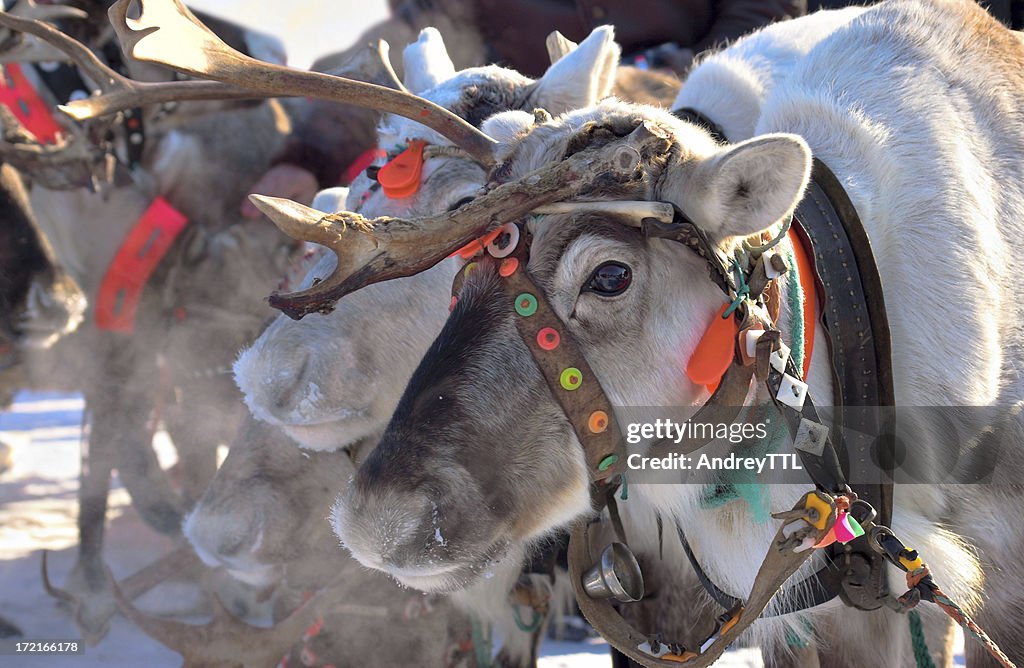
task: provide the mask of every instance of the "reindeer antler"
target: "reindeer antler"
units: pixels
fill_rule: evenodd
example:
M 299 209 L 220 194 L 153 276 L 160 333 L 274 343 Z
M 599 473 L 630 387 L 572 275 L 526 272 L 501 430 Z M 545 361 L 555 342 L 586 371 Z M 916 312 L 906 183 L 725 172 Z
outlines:
M 33 36 L 57 49 L 73 61 L 85 75 L 99 87 L 102 95 L 74 102 L 60 108 L 77 120 L 84 120 L 135 107 L 181 100 L 207 100 L 261 98 L 268 96 L 258 92 L 213 81 L 183 81 L 152 83 L 135 81 L 123 76 L 100 61 L 88 47 L 41 20 L 18 17 L 7 12 L 0 12 L 0 25 Z
M 60 59 L 60 54 L 53 46 L 34 36 L 22 33 L 13 35 L 8 39 L 3 40 L 0 62 L 41 62 Z M 39 5 L 33 0 L 20 0 L 8 13 L 19 18 L 43 21 L 51 21 L 61 19 L 86 19 L 89 15 L 83 10 L 65 5 Z
M 112 585 L 119 594 L 129 600 L 137 598 L 178 573 L 196 571 L 204 567 L 195 554 L 187 545 L 182 545 L 124 579 L 118 584 L 108 570 L 108 576 Z M 71 609 L 72 616 L 80 630 L 86 632 L 79 620 L 79 612 L 82 608 L 82 601 L 73 594 L 52 584 L 48 572 L 48 551 L 44 549 L 41 562 L 41 578 L 45 590 L 49 595 L 65 604 Z M 91 619 L 92 626 L 106 627 L 105 620 Z M 105 627 L 99 638 L 92 638 L 94 645 L 106 632 Z
M 107 11 L 125 54 L 137 60 L 159 64 L 195 77 L 214 81 L 149 84 L 149 96 L 170 95 L 168 87 L 177 85 L 173 99 L 204 99 L 234 97 L 310 97 L 349 104 L 404 116 L 431 128 L 463 149 L 486 167 L 493 165 L 494 140 L 451 112 L 426 100 L 402 91 L 322 73 L 299 70 L 256 60 L 233 49 L 222 41 L 178 0 L 138 0 L 142 11 L 137 19 L 127 18 L 128 9 L 134 0 L 119 0 Z M 61 108 L 79 120 L 153 101 L 137 97 L 146 90 L 145 85 L 120 77 L 115 79 L 103 72 L 107 87 L 104 95 L 71 103 Z M 44 30 L 37 25 L 32 28 L 38 32 Z M 95 62 L 88 65 L 96 70 Z
M 206 625 L 192 625 L 147 614 L 136 608 L 115 582 L 113 589 L 116 603 L 120 611 L 149 636 L 183 656 L 184 660 L 183 668 L 273 668 L 294 644 L 300 641 L 303 634 L 323 613 L 321 609 L 328 589 L 321 589 L 287 617 L 269 628 L 253 626 L 234 616 L 223 604 L 216 594 L 209 594 L 214 616 Z
M 47 187 L 56 190 L 86 187 L 98 189 L 112 181 L 115 167 L 115 159 L 94 146 L 81 130 L 69 130 L 68 134 L 59 135 L 53 144 L 42 144 L 6 106 L 0 105 L 0 160 L 15 167 Z
M 590 148 L 505 184 L 499 185 L 456 210 L 425 218 L 410 220 L 386 217 L 370 220 L 356 213 L 345 212 L 328 214 L 285 199 L 251 195 L 252 202 L 285 233 L 296 239 L 326 246 L 337 256 L 338 262 L 332 274 L 306 290 L 289 294 L 273 294 L 269 303 L 296 320 L 312 312 L 329 312 L 336 301 L 345 295 L 373 283 L 413 275 L 430 268 L 447 257 L 455 250 L 504 223 L 520 219 L 542 204 L 565 200 L 612 183 L 622 183 L 634 178 L 645 157 L 666 152 L 672 143 L 663 130 L 645 121 L 629 135 L 599 148 Z

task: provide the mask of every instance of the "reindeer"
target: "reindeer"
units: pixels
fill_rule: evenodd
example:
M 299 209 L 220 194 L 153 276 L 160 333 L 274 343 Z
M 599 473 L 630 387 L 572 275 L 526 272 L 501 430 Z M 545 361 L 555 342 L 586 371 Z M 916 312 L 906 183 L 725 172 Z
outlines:
M 722 306 L 721 292 L 704 278 L 708 264 L 679 245 L 640 234 L 632 220 L 653 210 L 631 202 L 668 201 L 708 235 L 711 245 L 729 254 L 745 238 L 772 232 L 790 215 L 807 185 L 812 152 L 835 172 L 855 205 L 872 240 L 890 306 L 897 402 L 902 405 L 1012 405 L 1021 400 L 1014 351 L 1020 347 L 1012 302 L 996 313 L 988 305 L 1005 302 L 1004 280 L 1017 266 L 1003 246 L 1018 235 L 1022 207 L 1019 110 L 1024 102 L 1022 42 L 971 2 L 904 1 L 875 6 L 818 44 L 766 98 L 752 139 L 732 146 L 719 146 L 704 129 L 653 109 L 609 102 L 544 123 L 527 114 L 503 114 L 485 123 L 484 131 L 504 142 L 491 191 L 457 211 L 413 223 L 337 215 L 312 228 L 316 215 L 281 203 L 275 216 L 284 228 L 327 245 L 339 255 L 338 270 L 312 289 L 273 302 L 298 317 L 369 283 L 414 273 L 481 232 L 535 211 L 543 214 L 520 232 L 532 236 L 529 275 L 573 338 L 614 406 L 700 406 L 708 392 L 682 373 L 707 323 Z M 591 514 L 591 469 L 570 423 L 517 330 L 516 313 L 507 307 L 495 260 L 484 258 L 466 277 L 449 320 L 413 377 L 381 442 L 360 468 L 335 512 L 336 530 L 359 561 L 424 590 L 449 592 L 474 585 L 488 565 Z M 998 565 L 1015 546 L 996 539 L 991 521 L 969 527 L 952 491 L 935 484 L 924 490 L 897 486 L 893 526 L 928 557 L 952 598 L 982 610 L 995 638 L 1012 642 L 1019 625 L 1008 600 L 993 593 L 1002 583 L 987 583 L 968 541 L 985 551 L 985 562 Z M 713 580 L 733 596 L 746 596 L 755 584 L 756 566 L 747 556 L 765 553 L 777 534 L 774 523 L 756 524 L 742 503 L 703 509 L 692 485 L 637 487 L 622 508 L 625 522 L 657 511 L 686 529 L 697 557 Z M 908 650 L 894 633 L 878 633 L 869 647 L 851 638 L 834 648 L 845 665 L 898 665 L 911 661 Z M 796 620 L 784 617 L 756 621 L 747 637 L 771 646 L 806 619 L 823 627 L 843 624 L 827 610 L 810 610 Z M 967 298 L 923 308 L 892 308 L 925 275 Z M 824 334 L 818 332 L 808 378 L 811 394 L 828 397 Z M 925 429 L 913 441 L 925 467 L 938 463 L 943 435 Z M 766 489 L 770 508 L 789 508 L 803 490 L 793 484 Z M 867 614 L 876 629 L 893 628 L 892 610 Z M 445 546 L 423 545 L 436 528 L 449 538 Z M 1020 469 L 1011 457 L 999 478 L 1018 479 Z M 543 207 L 578 196 L 590 206 Z M 934 355 L 921 354 L 919 336 L 928 331 Z M 802 596 L 800 582 L 784 587 L 782 599 Z M 793 315 L 784 305 L 778 324 L 785 335 Z M 755 387 L 747 401 L 765 403 L 765 391 Z M 986 72 L 981 82 L 966 72 L 967 63 Z M 486 141 L 467 141 L 487 161 Z M 971 332 L 977 339 L 967 345 L 951 332 Z M 957 533 L 941 525 L 953 517 Z
M 6 164 L 0 167 L 0 205 L 5 213 L 5 222 L 0 228 L 0 263 L 4 268 L 0 281 L 0 351 L 3 361 L 0 366 L 6 376 L 10 367 L 18 364 L 18 349 L 22 346 L 45 348 L 53 344 L 59 337 L 74 331 L 81 322 L 85 308 L 85 298 L 78 286 L 57 262 L 52 249 L 39 229 L 28 204 L 28 198 L 20 176 L 14 168 Z M 0 406 L 7 403 L 0 397 Z
M 88 183 L 54 184 L 52 160 L 34 171 L 28 162 L 21 167 L 35 180 L 28 194 L 34 214 L 60 261 L 87 294 L 96 295 L 121 242 L 157 196 L 166 199 L 189 223 L 160 266 L 140 299 L 132 333 L 98 329 L 95 303 L 84 326 L 45 351 L 30 351 L 22 357 L 27 386 L 82 390 L 93 422 L 79 492 L 80 553 L 66 589 L 75 603 L 75 619 L 91 643 L 102 637 L 114 606 L 101 560 L 106 499 L 112 469 L 116 467 L 140 514 L 156 531 L 177 534 L 185 511 L 199 497 L 215 470 L 215 444 L 229 441 L 243 412 L 228 372 L 236 350 L 260 332 L 267 314 L 261 293 L 285 271 L 296 244 L 261 225 L 241 221 L 237 204 L 267 165 L 289 128 L 288 116 L 279 103 L 185 102 L 173 109 L 168 106 L 181 82 L 168 81 L 168 73 L 136 64 L 135 71 L 159 82 L 135 84 L 129 96 L 139 105 L 149 105 L 153 90 L 172 94 L 156 100 L 144 117 L 147 140 L 139 167 L 130 172 L 119 164 L 109 187 L 99 194 L 82 188 Z M 6 14 L 1 17 L 10 29 L 36 25 L 36 40 L 64 50 L 64 57 L 77 60 L 86 76 L 101 85 L 127 80 L 103 64 L 83 45 L 41 23 Z M 183 492 L 179 495 L 159 467 L 150 443 L 158 419 L 165 424 L 178 450 Z M 81 147 L 87 137 L 71 134 L 69 144 Z
M 347 451 L 299 451 L 279 429 L 247 419 L 216 476 L 185 524 L 185 531 L 200 557 L 210 566 L 223 566 L 231 575 L 260 588 L 275 587 L 273 630 L 259 629 L 231 617 L 223 606 L 215 605 L 215 619 L 203 628 L 151 617 L 126 604 L 123 611 L 145 631 L 185 657 L 185 665 L 222 666 L 275 666 L 287 655 L 289 665 L 476 666 L 479 651 L 490 655 L 489 647 L 474 647 L 473 623 L 445 599 L 399 588 L 383 574 L 368 571 L 338 549 L 329 525 L 323 518 L 329 513 L 334 482 L 354 475 L 355 467 Z M 227 623 L 237 632 L 226 636 L 213 632 Z
M 370 380 L 361 371 L 337 364 L 337 360 L 351 358 L 339 343 L 357 340 L 353 333 L 365 328 L 349 309 L 357 308 L 369 294 L 380 294 L 374 288 L 353 294 L 340 305 L 340 311 L 299 323 L 280 318 L 236 364 L 237 377 L 252 410 L 265 420 L 276 423 L 307 447 L 317 448 L 336 440 L 349 441 L 342 424 L 356 425 L 346 392 L 359 394 Z M 777 24 L 751 35 L 700 63 L 691 74 L 672 108 L 689 107 L 719 121 L 727 137 L 737 141 L 752 136 L 763 98 L 817 42 L 864 11 L 856 8 L 832 12 L 821 12 L 813 17 Z M 649 581 L 652 567 L 665 572 L 669 582 L 692 581 L 688 563 L 678 544 L 672 543 L 646 555 L 650 563 L 644 567 Z M 643 604 L 649 619 L 679 620 L 676 629 L 693 620 L 692 608 L 675 604 L 672 591 L 664 588 L 662 595 L 649 604 Z M 390 311 L 389 322 L 396 322 L 395 332 L 409 335 L 402 325 L 411 317 L 407 304 L 420 304 L 425 297 L 400 299 Z M 944 646 L 944 625 L 941 620 L 927 625 L 934 646 L 948 653 L 950 648 Z M 312 277 L 326 275 L 333 258 L 328 258 L 306 280 L 304 287 L 311 285 Z M 395 360 L 409 349 L 392 352 L 385 348 L 369 352 Z M 766 659 L 777 663 L 786 658 L 787 652 L 766 653 Z M 307 350 L 324 350 L 323 363 L 317 364 Z M 413 331 L 420 332 L 424 316 L 415 313 Z M 303 341 L 303 353 L 295 358 L 295 340 Z M 303 376 L 294 382 L 286 373 L 290 368 Z M 337 424 L 329 421 L 330 415 L 345 415 Z M 371 199 L 361 210 L 365 214 L 373 210 Z M 687 591 L 688 597 L 700 597 L 691 587 Z M 431 194 L 427 201 L 448 201 Z M 360 419 L 373 410 L 356 412 Z M 279 385 L 275 381 L 284 377 L 290 381 Z M 351 378 L 361 378 L 363 382 L 352 384 Z M 333 212 L 334 207 L 313 207 Z M 309 390 L 303 395 L 300 389 L 308 384 Z M 420 276 L 431 276 L 437 269 Z
M 370 450 L 417 362 L 443 323 L 449 301 L 443 292 L 455 269 L 449 262 L 410 280 L 366 291 L 332 313 L 299 323 L 280 316 L 239 359 L 235 366 L 236 379 L 254 416 L 279 428 L 304 447 L 319 451 Z M 511 71 L 495 67 L 469 68 L 456 73 L 439 33 L 428 28 L 404 53 L 405 87 L 477 121 L 503 108 L 544 108 L 557 112 L 591 104 L 610 93 L 619 52 L 608 29 L 598 31 L 558 60 L 536 83 Z M 420 189 L 413 195 L 395 200 L 386 196 L 364 172 L 353 182 L 348 203 L 368 212 L 396 215 L 426 214 L 450 209 L 473 195 L 485 180 L 485 173 L 474 163 L 440 145 L 429 146 Z M 513 560 L 478 589 L 456 599 L 460 607 L 497 626 L 504 640 L 504 659 L 514 665 L 532 665 L 538 633 L 519 631 L 514 620 L 516 613 L 529 620 L 530 612 L 518 613 L 508 604 L 508 593 L 520 575 L 520 566 Z M 207 504 L 200 504 L 186 523 L 186 534 L 201 553 L 230 564 L 248 549 L 250 561 L 262 552 L 270 531 L 223 532 L 227 514 L 212 512 Z M 422 128 L 401 118 L 385 117 L 380 126 L 380 145 L 393 158 L 409 140 L 426 136 Z M 308 286 L 331 271 L 332 257 L 327 256 L 310 271 L 301 285 Z M 320 196 L 323 209 L 338 210 L 343 205 L 327 191 Z M 206 497 L 227 495 L 216 478 Z M 288 484 L 305 487 L 307 480 L 293 476 Z M 381 330 L 377 325 L 384 319 L 400 326 Z M 258 549 L 253 541 L 256 535 L 265 536 Z

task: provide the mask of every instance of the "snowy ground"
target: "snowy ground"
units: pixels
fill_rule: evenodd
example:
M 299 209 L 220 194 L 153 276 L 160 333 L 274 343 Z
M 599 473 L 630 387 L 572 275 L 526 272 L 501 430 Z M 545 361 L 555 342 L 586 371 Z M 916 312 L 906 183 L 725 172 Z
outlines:
M 0 614 L 20 626 L 28 639 L 72 639 L 78 636 L 70 619 L 43 590 L 39 573 L 41 550 L 50 550 L 51 577 L 57 585 L 63 582 L 74 561 L 77 475 L 79 471 L 79 446 L 82 400 L 74 395 L 21 394 L 11 410 L 0 414 L 0 440 L 14 446 L 14 467 L 0 476 Z M 0 655 L 0 668 L 100 668 L 178 668 L 181 658 L 138 631 L 129 621 L 119 616 L 113 619 L 111 633 L 96 647 L 86 649 L 84 656 L 23 658 Z M 118 484 L 112 495 L 105 556 L 115 576 L 124 578 L 170 548 L 170 542 L 147 528 L 131 508 L 127 493 Z M 589 643 L 547 642 L 543 649 L 542 668 L 605 668 L 611 665 L 604 642 L 596 640 Z M 166 614 L 195 609 L 197 593 L 188 586 L 169 584 L 140 599 L 141 607 Z M 731 651 L 719 665 L 734 668 L 762 665 L 755 650 Z M 173 453 L 164 437 L 158 437 L 157 447 L 165 464 L 173 460 Z

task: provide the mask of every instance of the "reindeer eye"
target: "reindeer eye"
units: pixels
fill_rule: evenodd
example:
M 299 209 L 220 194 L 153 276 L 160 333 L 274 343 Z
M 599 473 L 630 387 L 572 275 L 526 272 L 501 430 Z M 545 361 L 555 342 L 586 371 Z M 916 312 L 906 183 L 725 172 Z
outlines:
M 630 266 L 614 261 L 604 263 L 595 269 L 584 287 L 584 291 L 591 291 L 607 297 L 619 295 L 631 285 L 632 273 Z

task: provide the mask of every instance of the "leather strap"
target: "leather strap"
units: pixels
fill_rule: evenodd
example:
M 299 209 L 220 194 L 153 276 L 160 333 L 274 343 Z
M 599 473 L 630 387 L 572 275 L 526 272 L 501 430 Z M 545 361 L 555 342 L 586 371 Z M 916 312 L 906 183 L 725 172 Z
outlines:
M 175 240 L 187 225 L 188 219 L 161 197 L 156 197 L 125 238 L 107 269 L 98 291 L 95 313 L 95 322 L 99 329 L 131 334 L 134 330 L 136 313 L 144 288 Z
M 591 523 L 582 521 L 575 526 L 570 537 L 569 552 L 570 577 L 580 609 L 588 620 L 614 648 L 643 666 L 665 668 L 705 668 L 713 664 L 733 641 L 755 621 L 780 588 L 799 568 L 814 551 L 810 549 L 795 551 L 792 547 L 811 535 L 816 541 L 827 534 L 837 516 L 834 499 L 818 490 L 804 494 L 791 511 L 781 514 L 780 518 L 786 520 L 778 530 L 755 578 L 750 594 L 742 605 L 738 605 L 721 617 L 714 633 L 695 651 L 661 646 L 656 655 L 651 652 L 650 640 L 634 629 L 615 609 L 609 599 L 593 599 L 583 588 L 583 569 L 596 562 L 600 550 L 592 549 L 589 534 Z M 830 508 L 828 514 L 812 520 L 807 510 L 813 505 Z M 802 524 L 794 531 L 796 521 Z
M 0 86 L 0 104 L 7 106 L 19 121 L 43 144 L 53 144 L 63 129 L 53 116 L 50 105 L 43 98 L 26 76 L 19 64 L 15 63 L 2 64 L 3 76 Z
M 718 143 L 723 144 L 728 143 L 728 139 L 725 135 L 721 127 L 702 113 L 693 108 L 683 107 L 670 112 L 676 117 L 695 124 L 705 129 Z
M 527 274 L 530 240 L 528 230 L 524 224 L 508 223 L 491 240 L 515 246 L 508 252 L 508 248 L 492 251 L 493 245 L 488 243 L 488 251 L 499 256 L 468 263 L 453 281 L 453 298 L 457 300 L 463 282 L 472 271 L 497 271 L 510 308 L 515 314 L 515 325 L 546 381 L 552 394 L 570 421 L 584 451 L 592 483 L 608 480 L 622 471 L 625 464 L 625 445 L 611 404 L 573 337 L 548 302 L 543 292 Z M 595 484 L 592 488 L 597 498 L 599 487 Z
M 814 159 L 812 179 L 804 198 L 798 206 L 794 230 L 813 247 L 822 323 L 830 346 L 837 427 L 844 425 L 842 407 L 893 407 L 895 402 L 891 357 L 891 339 L 881 281 L 868 237 L 857 212 L 839 181 L 823 162 Z M 879 523 L 888 526 L 892 515 L 892 441 L 882 444 L 887 450 L 875 459 L 885 466 L 882 485 L 865 486 L 862 496 L 879 511 Z M 871 455 L 867 452 L 846 451 L 854 469 L 865 470 Z

